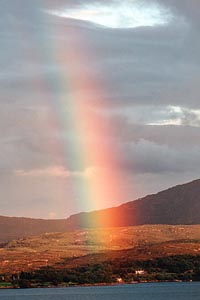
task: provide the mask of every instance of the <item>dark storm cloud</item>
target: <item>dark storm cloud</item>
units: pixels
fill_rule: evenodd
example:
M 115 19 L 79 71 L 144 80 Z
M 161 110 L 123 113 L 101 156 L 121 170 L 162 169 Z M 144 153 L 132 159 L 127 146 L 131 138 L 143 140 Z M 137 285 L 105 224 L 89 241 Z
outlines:
M 112 117 L 112 124 L 116 129 L 114 132 L 114 138 L 115 138 L 122 142 L 122 144 L 132 142 L 136 144 L 141 140 L 145 140 L 159 145 L 165 145 L 170 148 L 179 149 L 179 154 L 183 148 L 190 148 L 192 144 L 192 146 L 196 147 L 200 147 L 199 130 L 200 130 L 198 126 L 194 127 L 195 126 L 187 126 L 181 125 L 183 126 L 169 125 L 162 126 L 156 125 L 144 125 L 146 124 L 133 123 L 123 116 L 117 115 L 119 116 Z M 106 118 L 102 118 L 102 122 L 106 122 Z
M 159 174 L 166 173 L 174 173 L 181 174 L 182 172 L 197 171 L 199 170 L 199 166 L 197 164 L 200 158 L 199 148 L 187 148 L 182 150 L 180 155 L 180 149 L 170 148 L 166 145 L 159 145 L 142 139 L 139 143 L 135 144 L 133 143 L 126 146 L 125 145 L 124 154 L 126 153 L 126 161 L 125 169 L 130 171 L 132 174 L 133 172 L 140 173 L 154 173 Z

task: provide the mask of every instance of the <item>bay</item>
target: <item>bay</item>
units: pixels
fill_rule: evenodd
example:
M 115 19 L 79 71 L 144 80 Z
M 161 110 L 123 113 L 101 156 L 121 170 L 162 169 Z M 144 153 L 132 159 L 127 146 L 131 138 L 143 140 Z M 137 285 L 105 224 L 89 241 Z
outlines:
M 187 283 L 148 283 L 127 285 L 107 286 L 78 287 L 60 288 L 52 288 L 20 289 L 0 290 L 0 300 L 69 300 L 135 300 L 195 300 L 200 299 L 200 282 L 189 282 Z

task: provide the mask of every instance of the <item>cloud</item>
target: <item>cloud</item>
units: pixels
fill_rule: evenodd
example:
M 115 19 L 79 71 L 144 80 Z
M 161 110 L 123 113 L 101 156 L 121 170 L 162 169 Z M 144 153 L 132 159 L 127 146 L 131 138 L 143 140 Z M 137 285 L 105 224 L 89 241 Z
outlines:
M 132 170 L 140 173 L 169 173 L 167 174 L 174 173 L 180 173 L 195 170 L 199 170 L 199 166 L 195 164 L 200 159 L 199 148 L 193 147 L 195 148 L 190 148 L 182 149 L 180 154 L 180 149 L 171 148 L 165 145 L 158 145 L 154 143 L 147 141 L 141 141 L 137 144 L 133 144 L 129 146 L 131 150 L 129 150 L 132 154 Z M 128 155 L 129 159 L 131 155 Z M 130 159 L 129 160 L 129 166 L 130 164 Z
M 20 208 L 27 216 L 30 212 L 29 204 L 37 217 L 37 210 L 47 217 L 49 212 L 58 212 L 56 216 L 63 215 L 63 208 L 59 210 L 54 203 L 60 200 L 60 207 L 66 207 L 65 215 L 75 210 L 80 210 L 79 201 L 83 203 L 84 199 L 76 199 L 71 186 L 73 180 L 77 185 L 100 174 L 99 167 L 110 169 L 114 166 L 113 174 L 119 172 L 123 174 L 124 201 L 178 183 L 184 182 L 199 176 L 200 142 L 199 136 L 200 116 L 199 87 L 200 69 L 200 43 L 199 38 L 200 16 L 200 3 L 195 0 L 174 0 L 138 1 L 142 7 L 140 11 L 140 21 L 143 11 L 143 19 L 149 8 L 155 7 L 165 9 L 160 14 L 150 11 L 149 16 L 154 18 L 169 17 L 170 21 L 163 26 L 142 26 L 131 28 L 111 28 L 84 21 L 81 17 L 90 15 L 93 6 L 95 16 L 99 18 L 100 13 L 107 15 L 107 11 L 111 9 L 119 18 L 117 27 L 123 27 L 124 14 L 129 11 L 119 11 L 128 1 L 120 2 L 115 8 L 116 1 L 69 0 L 45 1 L 15 0 L 1 0 L 0 25 L 3 30 L 0 37 L 1 46 L 0 55 L 0 85 L 1 89 L 0 104 L 0 191 L 2 212 L 20 214 Z M 78 166 L 77 158 L 83 149 L 76 147 L 81 138 L 84 149 L 109 149 L 110 160 L 100 161 L 100 166 L 88 155 L 82 166 Z M 45 12 L 76 13 L 77 19 L 62 18 Z M 37 202 L 41 209 L 33 208 Z M 76 119 L 74 112 L 78 115 L 83 117 Z M 132 25 L 127 17 L 127 26 Z M 95 126 L 91 126 L 91 120 L 95 121 Z M 44 211 L 49 206 L 48 214 Z M 98 124 L 99 131 L 95 129 Z
M 48 218 L 51 219 L 56 219 L 57 217 L 57 212 L 49 212 Z
M 190 109 L 184 107 L 170 106 L 163 111 L 165 113 L 165 117 L 164 118 L 162 114 L 157 113 L 157 121 L 156 119 L 152 122 L 146 123 L 149 125 L 158 125 L 162 126 L 169 125 L 182 126 L 180 125 L 189 126 L 200 127 L 200 110 Z
M 179 146 L 180 147 L 173 147 L 166 144 L 158 144 L 152 141 L 139 139 L 139 142 L 125 143 L 121 146 L 118 159 L 118 169 L 127 179 L 127 175 L 129 172 L 129 176 L 134 178 L 136 176 L 151 174 L 152 178 L 156 175 L 160 174 L 166 177 L 171 175 L 169 174 L 176 174 L 177 178 L 179 178 L 184 174 L 190 173 L 198 174 L 199 170 L 199 165 L 196 163 L 199 161 L 200 157 L 199 147 L 192 146 L 183 148 Z
M 133 105 L 146 105 L 150 102 L 155 105 L 182 105 L 194 107 L 199 107 L 198 95 L 199 91 L 198 79 L 200 74 L 199 65 L 199 52 L 200 44 L 196 38 L 189 17 L 185 18 L 183 12 L 178 12 L 171 3 L 165 5 L 176 15 L 176 21 L 164 27 L 141 28 L 121 31 L 101 28 L 83 26 L 85 23 L 78 20 L 73 22 L 68 19 L 57 21 L 58 18 L 40 12 L 41 17 L 37 22 L 34 29 L 27 19 L 20 20 L 20 27 L 25 28 L 32 34 L 27 46 L 20 35 L 16 35 L 15 40 L 11 38 L 5 41 L 5 52 L 3 56 L 5 67 L 2 93 L 4 98 L 21 101 L 29 94 L 31 102 L 33 88 L 37 98 L 48 97 L 50 93 L 53 98 L 58 98 L 68 91 L 63 90 L 58 79 L 68 78 L 72 83 L 75 79 L 80 83 L 83 79 L 81 73 L 90 78 L 94 78 L 99 85 L 106 88 L 101 90 L 100 98 L 104 100 L 104 105 L 111 107 L 118 105 L 122 107 Z M 85 56 L 78 57 L 70 62 L 62 59 L 62 64 L 56 58 L 57 50 L 68 53 L 71 51 L 76 55 L 78 49 L 86 48 Z M 86 93 L 88 99 L 92 99 L 93 94 L 80 84 L 75 90 L 69 91 L 71 97 L 76 98 L 78 94 Z M 59 1 L 56 9 L 72 8 L 72 3 L 67 6 L 65 2 Z M 86 4 L 90 2 L 75 2 L 74 8 L 80 7 L 82 3 Z M 41 88 L 41 84 L 50 87 L 50 91 Z M 66 33 L 66 28 L 72 28 L 73 30 Z M 13 56 L 13 46 L 16 50 Z M 91 56 L 87 51 L 93 51 Z M 26 55 L 33 52 L 33 56 Z M 12 91 L 8 88 L 12 84 Z M 48 7 L 48 1 L 44 7 Z M 121 71 L 116 73 L 116 69 Z M 47 51 L 48 56 L 44 55 Z M 49 4 L 52 10 L 52 4 Z M 82 63 L 84 58 L 86 62 Z
M 122 4 L 121 1 L 113 1 L 107 4 L 99 2 L 93 3 L 83 4 L 79 7 L 56 10 L 49 11 L 49 13 L 56 16 L 65 18 L 69 18 L 88 21 L 105 26 L 109 28 L 133 28 L 143 26 L 149 26 L 164 25 L 171 21 L 172 17 L 168 11 L 164 8 L 162 6 L 158 6 L 158 4 L 138 1 L 131 2 L 129 1 L 124 1 Z
M 17 170 L 13 173 L 15 173 L 15 175 L 25 177 L 50 177 L 69 178 L 91 178 L 94 174 L 95 170 L 93 167 L 89 167 L 86 169 L 82 171 L 70 171 L 66 170 L 63 166 L 55 166 L 53 167 L 48 167 L 44 169 L 35 169 L 26 171 L 24 170 Z

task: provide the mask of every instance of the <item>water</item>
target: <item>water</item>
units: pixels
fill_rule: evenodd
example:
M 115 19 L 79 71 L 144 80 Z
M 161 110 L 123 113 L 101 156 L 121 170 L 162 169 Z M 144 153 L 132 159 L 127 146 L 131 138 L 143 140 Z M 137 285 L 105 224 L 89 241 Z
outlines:
M 200 282 L 192 283 L 148 283 L 142 284 L 124 285 L 114 286 L 92 287 L 79 287 L 61 288 L 27 289 L 5 290 L 0 290 L 0 300 L 69 300 L 135 300 L 195 300 L 200 299 Z

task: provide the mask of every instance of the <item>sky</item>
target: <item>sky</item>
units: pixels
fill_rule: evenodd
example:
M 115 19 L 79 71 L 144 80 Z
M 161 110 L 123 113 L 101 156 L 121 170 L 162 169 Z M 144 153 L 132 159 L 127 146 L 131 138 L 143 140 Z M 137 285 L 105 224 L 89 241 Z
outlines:
M 56 0 L 0 0 L 0 187 L 0 215 L 42 218 L 65 218 L 72 214 L 82 211 L 90 211 L 118 205 L 200 177 L 200 83 L 200 42 L 199 38 L 200 20 L 200 3 L 196 0 L 126 0 L 122 1 Z

